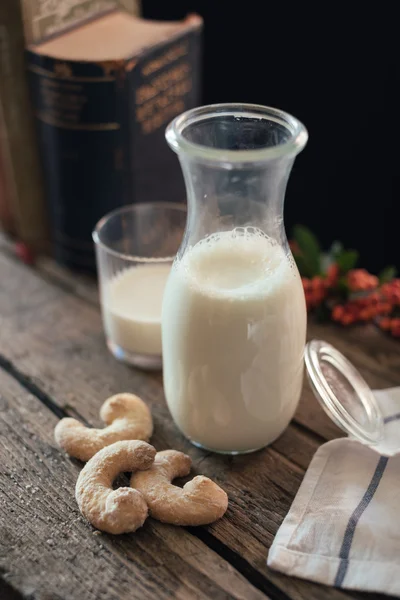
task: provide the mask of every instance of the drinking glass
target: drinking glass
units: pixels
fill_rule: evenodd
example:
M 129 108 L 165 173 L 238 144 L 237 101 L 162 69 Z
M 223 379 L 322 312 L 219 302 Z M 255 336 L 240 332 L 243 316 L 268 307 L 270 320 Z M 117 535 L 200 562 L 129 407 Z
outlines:
M 162 367 L 161 352 L 161 305 L 165 282 L 177 250 L 181 242 L 186 220 L 186 206 L 182 204 L 161 202 L 129 205 L 118 209 L 103 217 L 96 226 L 93 235 L 96 252 L 101 309 L 107 345 L 112 354 L 119 360 L 146 369 L 158 369 Z

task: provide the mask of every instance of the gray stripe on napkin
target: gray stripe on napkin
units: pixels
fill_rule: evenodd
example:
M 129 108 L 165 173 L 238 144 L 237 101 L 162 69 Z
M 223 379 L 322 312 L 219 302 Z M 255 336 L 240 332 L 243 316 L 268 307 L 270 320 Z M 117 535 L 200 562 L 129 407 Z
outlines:
M 340 560 L 341 559 L 335 579 L 334 586 L 339 587 L 341 586 L 345 577 L 348 568 L 349 560 L 349 555 L 356 527 L 359 520 L 371 501 L 377 489 L 388 462 L 388 457 L 384 456 L 381 456 L 369 485 L 363 497 L 351 516 L 347 525 L 344 536 L 339 556 Z
M 400 413 L 399 413 L 392 415 L 385 418 L 384 419 L 384 424 L 388 424 L 387 423 L 397 420 L 400 420 Z

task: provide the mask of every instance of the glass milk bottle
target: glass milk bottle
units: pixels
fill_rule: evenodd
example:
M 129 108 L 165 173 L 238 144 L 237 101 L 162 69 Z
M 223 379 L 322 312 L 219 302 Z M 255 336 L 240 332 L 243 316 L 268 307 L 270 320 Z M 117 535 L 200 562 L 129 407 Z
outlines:
M 304 347 L 306 334 L 306 308 L 301 280 L 288 245 L 283 222 L 283 210 L 286 185 L 295 157 L 305 146 L 308 136 L 304 127 L 297 119 L 277 109 L 247 104 L 220 104 L 193 109 L 177 117 L 167 128 L 166 137 L 171 148 L 178 154 L 187 187 L 188 215 L 185 235 L 167 282 L 162 307 L 162 331 L 164 386 L 167 403 L 176 424 L 186 437 L 196 445 L 215 452 L 234 454 L 255 451 L 273 442 L 288 425 L 296 409 L 302 388 Z

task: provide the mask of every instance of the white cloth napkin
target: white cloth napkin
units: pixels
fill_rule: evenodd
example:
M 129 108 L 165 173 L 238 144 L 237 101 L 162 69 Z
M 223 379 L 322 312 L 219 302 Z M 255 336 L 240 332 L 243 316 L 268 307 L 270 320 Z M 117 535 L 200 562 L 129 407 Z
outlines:
M 341 588 L 380 592 L 400 597 L 400 387 L 374 392 L 385 421 L 385 437 L 382 443 L 372 449 L 352 439 L 342 438 L 328 442 L 319 448 L 312 460 L 289 512 L 277 533 L 269 552 L 268 566 L 286 574 Z

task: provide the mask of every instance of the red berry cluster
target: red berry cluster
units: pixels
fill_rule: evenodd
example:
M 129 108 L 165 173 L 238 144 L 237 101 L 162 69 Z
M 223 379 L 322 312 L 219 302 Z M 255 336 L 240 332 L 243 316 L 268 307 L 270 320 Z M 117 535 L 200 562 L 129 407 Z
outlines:
M 382 297 L 390 308 L 385 316 L 378 320 L 378 324 L 382 330 L 388 331 L 395 337 L 400 337 L 400 279 L 394 279 L 390 282 L 386 283 L 381 286 L 380 291 Z
M 305 277 L 302 278 L 303 286 L 305 294 L 307 309 L 311 310 L 319 306 L 323 300 L 327 297 L 330 289 L 336 286 L 339 276 L 339 268 L 337 264 L 333 264 L 328 268 L 326 277 L 316 276 L 310 279 Z
M 380 291 L 383 297 L 394 306 L 400 307 L 400 279 L 394 279 L 389 282 L 382 285 Z
M 310 278 L 302 278 L 307 307 L 309 311 L 316 309 L 324 302 L 331 307 L 331 319 L 342 325 L 349 325 L 362 322 L 375 321 L 382 330 L 387 331 L 396 337 L 400 337 L 400 278 L 384 284 L 379 289 L 379 281 L 377 277 L 369 273 L 364 269 L 352 269 L 341 279 L 348 291 L 341 299 L 338 294 L 337 286 L 340 276 L 340 268 L 334 263 L 328 269 L 325 277 L 317 276 Z
M 383 330 L 400 339 L 400 279 L 394 279 L 396 272 L 395 267 L 386 267 L 378 277 L 364 269 L 354 268 L 358 259 L 358 252 L 354 250 L 346 250 L 339 241 L 333 243 L 328 252 L 323 252 L 316 236 L 304 226 L 298 224 L 294 229 L 294 238 L 289 244 L 302 278 L 307 308 L 319 320 L 331 320 L 345 326 L 357 323 L 373 322 Z M 326 263 L 331 264 L 327 269 Z
M 344 325 L 349 325 L 358 322 L 365 322 L 374 319 L 379 315 L 386 314 L 389 309 L 388 303 L 384 301 L 376 291 L 380 282 L 377 277 L 369 273 L 364 269 L 352 269 L 346 274 L 345 281 L 349 291 L 356 295 L 343 303 L 334 305 L 331 316 L 333 320 Z M 372 292 L 368 294 L 365 292 Z
M 354 269 L 349 271 L 347 275 L 347 284 L 349 288 L 352 292 L 367 291 L 373 290 L 377 288 L 379 284 L 378 277 L 369 273 L 364 269 Z
M 343 325 L 349 325 L 358 322 L 366 322 L 374 319 L 381 315 L 386 315 L 391 307 L 376 291 L 368 295 L 357 297 L 349 300 L 343 304 L 337 304 L 332 311 L 332 320 L 340 323 Z
M 400 318 L 396 317 L 392 318 L 388 317 L 383 317 L 378 323 L 380 327 L 382 330 L 390 332 L 394 337 L 400 337 Z

